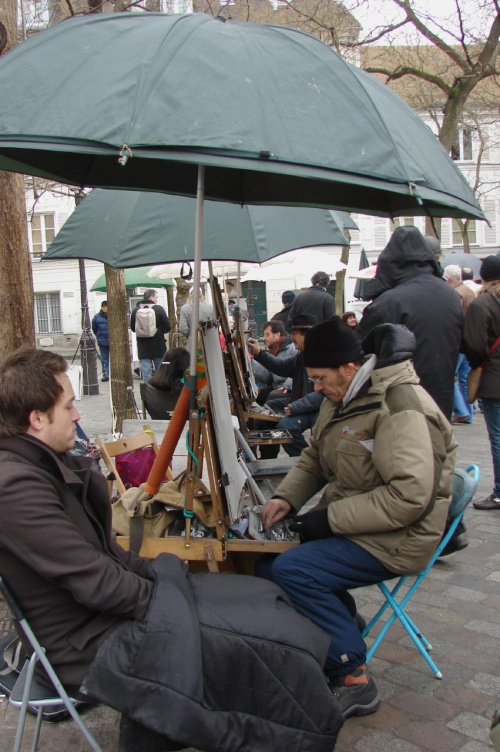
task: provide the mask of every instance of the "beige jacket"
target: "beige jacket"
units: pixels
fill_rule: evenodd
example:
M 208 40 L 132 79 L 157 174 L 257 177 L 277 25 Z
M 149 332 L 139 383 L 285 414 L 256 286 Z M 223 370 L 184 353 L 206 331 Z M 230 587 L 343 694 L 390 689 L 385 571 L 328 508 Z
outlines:
M 338 408 L 326 398 L 323 402 L 309 448 L 303 451 L 297 464 L 278 487 L 275 495 L 286 499 L 297 511 L 326 484 L 320 505 L 328 504 L 329 523 L 334 533 L 345 536 L 359 544 L 395 573 L 412 573 L 425 567 L 442 537 L 451 498 L 452 475 L 455 463 L 456 445 L 449 423 L 427 392 L 418 385 L 418 378 L 410 361 L 406 361 L 372 371 L 370 388 L 343 407 Z

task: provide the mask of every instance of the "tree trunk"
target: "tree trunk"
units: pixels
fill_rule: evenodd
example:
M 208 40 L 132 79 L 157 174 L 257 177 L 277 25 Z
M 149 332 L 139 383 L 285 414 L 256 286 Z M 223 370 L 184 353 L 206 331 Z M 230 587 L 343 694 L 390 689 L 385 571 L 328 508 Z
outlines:
M 110 379 L 112 403 L 114 410 L 114 432 L 121 433 L 124 419 L 129 418 L 137 418 L 133 388 L 133 382 L 128 334 L 127 298 L 123 270 L 105 265 L 106 282 L 108 306 L 108 324 L 110 355 Z
M 0 304 L 3 315 L 0 331 L 0 350 L 5 353 L 23 345 L 35 346 L 34 303 L 32 274 L 27 232 L 24 181 L 23 176 L 13 173 L 0 171 Z M 7 43 L 3 51 L 7 51 L 17 43 L 17 23 L 16 0 L 0 0 L 0 15 L 7 37 Z

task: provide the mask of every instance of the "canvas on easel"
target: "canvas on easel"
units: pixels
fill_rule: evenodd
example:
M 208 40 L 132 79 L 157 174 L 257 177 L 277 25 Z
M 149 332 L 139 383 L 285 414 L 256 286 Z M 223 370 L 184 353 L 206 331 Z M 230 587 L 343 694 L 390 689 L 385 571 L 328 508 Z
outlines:
M 203 347 L 212 414 L 221 471 L 221 483 L 224 489 L 227 502 L 229 515 L 232 523 L 240 514 L 242 492 L 246 481 L 246 476 L 239 465 L 231 413 L 225 372 L 216 321 L 211 321 L 201 324 Z

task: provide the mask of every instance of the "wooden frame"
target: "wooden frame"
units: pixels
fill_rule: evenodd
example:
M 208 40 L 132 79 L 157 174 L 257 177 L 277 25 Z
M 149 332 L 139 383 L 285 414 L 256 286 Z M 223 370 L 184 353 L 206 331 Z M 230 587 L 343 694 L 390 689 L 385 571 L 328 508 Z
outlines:
M 158 454 L 159 448 L 153 430 L 145 425 L 142 432 L 129 437 L 106 443 L 97 437 L 96 443 L 99 448 L 102 459 L 109 473 L 108 480 L 108 488 L 111 500 L 113 493 L 113 484 L 116 486 L 117 492 L 121 495 L 125 492 L 126 488 L 116 469 L 113 459 L 125 453 L 148 447 L 152 447 L 155 453 Z M 170 468 L 166 468 L 166 474 L 169 479 L 172 479 L 172 474 Z

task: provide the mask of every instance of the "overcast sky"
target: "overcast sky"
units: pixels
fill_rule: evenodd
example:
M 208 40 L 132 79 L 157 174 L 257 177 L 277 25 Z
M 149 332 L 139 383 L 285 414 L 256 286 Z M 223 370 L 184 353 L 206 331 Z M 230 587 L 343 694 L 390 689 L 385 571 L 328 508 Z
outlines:
M 414 0 L 412 4 L 416 11 L 421 11 L 425 16 L 425 22 L 433 31 L 450 43 L 456 41 L 445 31 L 452 30 L 458 35 L 458 25 L 457 2 L 463 11 L 466 30 L 474 37 L 479 39 L 483 38 L 487 31 L 495 14 L 492 0 Z M 366 3 L 362 0 L 347 0 L 345 4 L 362 25 L 365 31 L 370 31 L 376 27 L 404 19 L 404 13 L 390 0 L 370 0 Z M 408 42 L 409 24 L 393 34 L 393 41 L 401 43 Z

